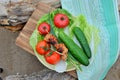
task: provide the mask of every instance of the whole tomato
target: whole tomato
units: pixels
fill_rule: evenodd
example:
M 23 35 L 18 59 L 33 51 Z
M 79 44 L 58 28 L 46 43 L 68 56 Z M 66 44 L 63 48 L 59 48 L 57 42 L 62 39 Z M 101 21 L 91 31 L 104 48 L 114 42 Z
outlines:
M 64 27 L 68 26 L 69 22 L 69 19 L 65 14 L 59 13 L 55 15 L 54 18 L 54 23 L 56 27 L 61 28 L 66 28 Z
M 47 61 L 48 63 L 53 65 L 58 63 L 60 60 L 60 54 L 56 53 L 58 52 L 52 51 L 49 50 L 49 52 L 48 50 L 45 56 L 46 63 Z
M 39 41 L 37 45 L 36 46 L 36 51 L 41 55 L 45 55 L 45 53 L 49 50 L 50 46 L 44 39 L 43 41 Z
M 38 30 L 41 35 L 45 35 L 49 33 L 50 31 L 50 25 L 46 22 L 41 23 L 38 27 Z

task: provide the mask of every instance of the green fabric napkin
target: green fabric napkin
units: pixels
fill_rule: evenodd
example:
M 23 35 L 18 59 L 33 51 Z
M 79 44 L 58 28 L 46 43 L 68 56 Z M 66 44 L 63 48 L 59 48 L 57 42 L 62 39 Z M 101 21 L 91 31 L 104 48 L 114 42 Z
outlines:
M 93 54 L 91 59 L 90 60 L 90 65 L 88 67 L 82 66 L 81 66 L 83 71 L 82 72 L 77 70 L 77 72 L 79 80 L 103 80 L 109 70 L 115 62 L 117 60 L 119 53 L 119 30 L 119 16 L 118 9 L 117 0 L 61 0 L 62 5 L 62 9 L 63 8 L 67 10 L 72 14 L 75 16 L 79 15 L 81 14 L 85 16 L 89 24 L 93 25 L 99 29 L 100 31 L 100 35 L 101 41 L 98 47 L 98 50 L 96 54 Z

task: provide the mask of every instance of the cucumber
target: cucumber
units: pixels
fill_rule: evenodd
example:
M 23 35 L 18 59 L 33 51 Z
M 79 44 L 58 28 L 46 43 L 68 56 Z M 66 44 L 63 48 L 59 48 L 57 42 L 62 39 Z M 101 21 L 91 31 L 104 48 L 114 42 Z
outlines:
M 84 65 L 87 66 L 89 65 L 89 61 L 88 58 L 80 47 L 70 38 L 69 39 L 69 35 L 68 37 L 64 32 L 60 32 L 59 31 L 58 36 L 61 40 L 63 43 L 64 41 L 64 43 L 70 52 L 73 57 L 79 62 Z
M 73 33 L 74 33 L 81 46 L 83 50 L 89 59 L 90 57 L 91 59 L 91 51 L 87 40 L 84 34 L 81 30 L 80 28 L 76 27 L 73 28 Z

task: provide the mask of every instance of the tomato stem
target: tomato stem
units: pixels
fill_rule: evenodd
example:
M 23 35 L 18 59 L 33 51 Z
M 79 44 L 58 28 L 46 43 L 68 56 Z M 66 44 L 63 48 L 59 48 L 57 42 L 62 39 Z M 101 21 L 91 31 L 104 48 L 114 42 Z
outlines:
M 64 20 L 66 19 L 63 17 L 61 17 L 62 22 Z
M 45 31 L 46 31 L 48 35 L 49 31 L 46 29 Z
M 43 28 L 47 33 L 48 35 L 49 32 L 46 27 L 47 26 L 43 26 Z
M 53 51 L 50 51 L 48 55 L 47 53 L 47 56 L 51 56 L 53 53 Z
M 50 48 L 41 46 L 40 48 L 43 48 L 45 51 L 50 50 L 48 49 Z
M 46 30 L 47 29 L 46 26 L 43 26 L 43 29 Z
M 56 50 L 52 44 L 51 47 L 49 49 L 61 55 L 62 55 L 60 52 L 56 51 Z
M 50 48 L 50 50 L 54 51 L 59 54 L 62 55 L 60 52 L 53 50 L 55 49 Z

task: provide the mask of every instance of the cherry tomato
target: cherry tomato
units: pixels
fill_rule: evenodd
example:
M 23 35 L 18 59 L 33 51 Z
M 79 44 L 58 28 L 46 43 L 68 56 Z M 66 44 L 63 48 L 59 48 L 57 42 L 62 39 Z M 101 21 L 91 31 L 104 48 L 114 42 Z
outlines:
M 47 51 L 47 52 L 45 56 L 46 63 L 47 61 L 49 64 L 53 64 L 53 65 L 58 63 L 60 60 L 60 54 L 58 54 L 58 53 L 54 51 L 55 52 Z
M 39 52 L 37 53 L 41 55 L 45 55 L 45 53 L 49 50 L 50 46 L 45 40 L 38 42 L 38 44 L 36 46 L 36 51 Z
M 64 27 L 68 26 L 69 22 L 69 19 L 65 14 L 59 13 L 55 15 L 54 18 L 54 23 L 56 27 L 61 28 L 66 28 Z
M 38 30 L 41 35 L 45 35 L 49 33 L 50 31 L 50 25 L 46 22 L 41 23 L 38 27 Z

